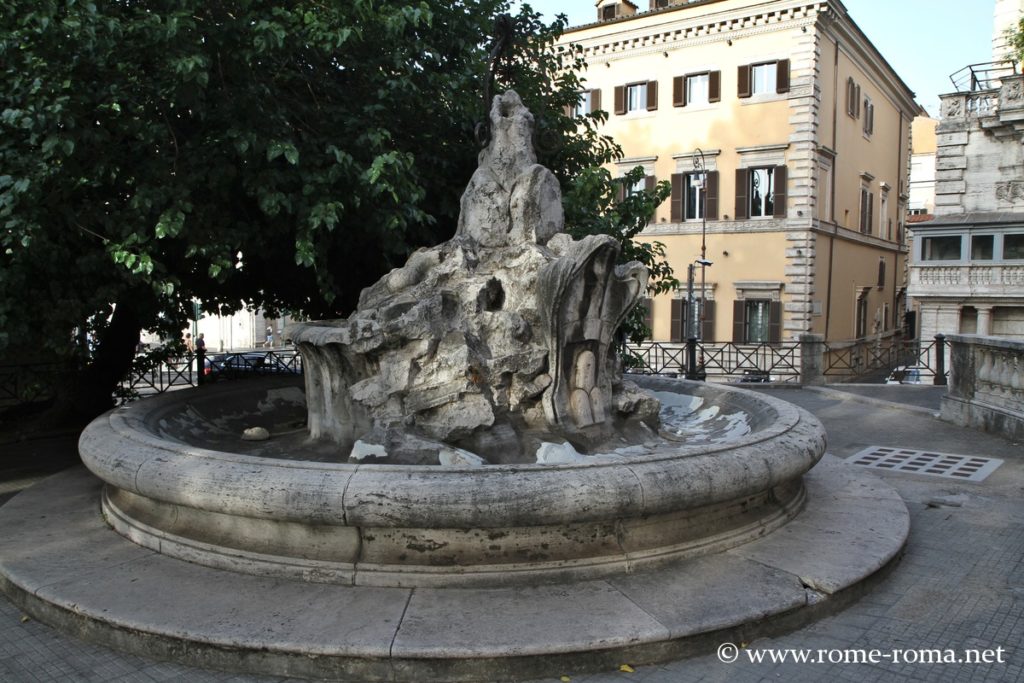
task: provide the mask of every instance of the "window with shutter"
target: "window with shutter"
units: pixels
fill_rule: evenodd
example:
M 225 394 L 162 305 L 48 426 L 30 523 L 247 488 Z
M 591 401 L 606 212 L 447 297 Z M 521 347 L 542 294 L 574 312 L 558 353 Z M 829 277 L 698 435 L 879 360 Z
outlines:
M 736 192 L 734 210 L 734 216 L 737 220 L 748 218 L 749 214 L 748 197 L 749 174 L 747 169 L 736 169 L 735 184 L 735 190 Z
M 626 105 L 625 92 L 626 86 L 615 86 L 614 91 L 614 114 L 621 115 L 626 113 Z
M 879 289 L 883 289 L 885 285 L 886 264 L 884 259 L 880 258 L 878 272 L 877 286 Z
M 653 300 L 648 297 L 641 298 L 641 305 L 643 308 L 644 314 L 643 323 L 646 329 L 647 333 L 645 336 L 645 340 L 651 340 L 653 337 Z
M 591 106 L 590 111 L 592 113 L 601 109 L 602 108 L 601 99 L 601 89 L 596 89 L 591 91 L 591 98 L 590 102 Z
M 751 65 L 740 65 L 737 72 L 738 92 L 737 94 L 739 98 L 748 98 L 752 96 L 751 85 Z
M 721 71 L 712 71 L 709 73 L 708 92 L 708 101 L 711 103 L 719 102 L 721 98 Z
M 681 76 L 673 77 L 673 107 L 682 107 L 686 105 L 685 77 Z
M 644 189 L 648 192 L 653 192 L 656 187 L 656 177 L 652 175 L 649 175 L 644 178 Z
M 646 109 L 649 111 L 657 110 L 658 106 L 658 81 L 648 81 L 646 84 Z
M 681 342 L 685 341 L 686 300 L 679 298 L 675 298 L 671 300 L 671 320 L 670 341 L 675 342 Z
M 775 91 L 780 94 L 789 92 L 790 86 L 790 59 L 781 59 L 776 64 L 776 86 Z
M 707 171 L 705 194 L 705 208 L 707 220 L 718 220 L 718 185 L 718 171 Z
M 678 173 L 671 176 L 671 185 L 672 187 L 670 201 L 670 219 L 674 224 L 683 221 L 683 194 L 684 174 Z
M 784 218 L 787 214 L 787 168 L 784 164 L 774 167 L 774 174 L 773 187 L 774 191 L 773 212 L 772 214 L 774 218 Z
M 707 342 L 715 342 L 715 301 L 711 300 L 704 300 L 702 305 L 701 336 L 702 341 Z

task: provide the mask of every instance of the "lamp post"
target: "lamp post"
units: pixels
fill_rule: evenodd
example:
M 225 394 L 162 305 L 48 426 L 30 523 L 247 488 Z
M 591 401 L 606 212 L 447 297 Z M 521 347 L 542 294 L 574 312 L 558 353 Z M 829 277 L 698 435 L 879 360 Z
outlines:
M 698 325 L 704 320 L 704 298 L 706 294 L 706 267 L 712 264 L 706 258 L 706 196 L 707 178 L 705 158 L 701 149 L 697 147 L 692 156 L 693 168 L 700 181 L 697 205 L 701 214 L 702 226 L 701 257 L 693 263 L 688 264 L 687 291 L 687 364 L 686 379 L 698 379 L 696 348 L 699 329 Z M 700 306 L 698 311 L 694 289 L 695 272 L 694 267 L 697 263 L 701 266 L 701 289 Z

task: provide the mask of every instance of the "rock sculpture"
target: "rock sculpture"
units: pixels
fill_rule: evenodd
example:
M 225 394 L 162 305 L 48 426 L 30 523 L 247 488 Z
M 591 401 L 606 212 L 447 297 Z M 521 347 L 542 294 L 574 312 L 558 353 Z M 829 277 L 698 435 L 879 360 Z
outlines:
M 362 292 L 357 311 L 347 320 L 298 324 L 287 331 L 304 356 L 310 435 L 334 440 L 346 455 L 357 441 L 356 455 L 362 460 L 416 464 L 467 463 L 467 457 L 451 458 L 452 447 L 478 454 L 491 463 L 532 461 L 541 442 L 563 439 L 586 453 L 615 434 L 631 436 L 656 424 L 659 403 L 622 378 L 613 349 L 615 331 L 645 289 L 648 275 L 641 263 L 616 266 L 619 247 L 612 237 L 595 235 L 576 242 L 564 233 L 560 186 L 551 171 L 538 164 L 532 142 L 533 118 L 514 91 L 495 96 L 490 114 L 492 134 L 461 201 L 461 211 L 456 235 L 444 244 L 415 252 L 405 264 Z

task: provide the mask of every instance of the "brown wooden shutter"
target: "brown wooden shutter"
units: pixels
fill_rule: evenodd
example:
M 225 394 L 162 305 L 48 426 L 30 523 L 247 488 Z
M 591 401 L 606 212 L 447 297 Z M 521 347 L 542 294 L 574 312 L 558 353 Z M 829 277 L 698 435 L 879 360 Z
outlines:
M 873 134 L 873 126 L 874 110 L 875 108 L 873 104 L 870 104 L 868 109 L 867 116 L 867 131 L 869 135 Z
M 677 173 L 671 175 L 671 181 L 670 216 L 670 220 L 675 223 L 683 221 L 683 184 L 685 179 L 684 174 Z
M 782 304 L 778 301 L 769 301 L 769 323 L 768 334 L 770 343 L 777 343 L 781 341 L 781 330 Z
M 673 107 L 679 107 L 686 106 L 685 76 L 678 76 L 673 78 Z
M 647 111 L 653 111 L 658 109 L 658 81 L 649 81 L 647 84 Z
M 643 306 L 644 314 L 643 322 L 648 331 L 648 335 L 644 338 L 648 340 L 653 339 L 653 300 L 648 297 L 641 298 L 641 305 Z
M 867 192 L 862 187 L 860 195 L 860 209 L 859 228 L 861 233 L 866 232 L 867 210 Z
M 751 65 L 739 65 L 737 74 L 738 82 L 738 97 L 743 98 L 749 98 L 751 95 Z
M 705 195 L 705 215 L 708 220 L 718 220 L 718 190 L 719 184 L 717 171 L 710 171 L 706 173 L 705 186 L 706 184 Z
M 645 176 L 645 190 L 648 192 L 654 192 L 656 185 L 656 177 L 653 175 Z
M 685 300 L 680 298 L 673 298 L 671 301 L 671 332 L 670 341 L 675 342 L 684 342 L 685 328 L 684 322 L 686 318 L 685 304 Z
M 734 219 L 747 219 L 749 215 L 748 193 L 749 175 L 748 169 L 737 169 L 735 178 L 736 184 Z
M 733 303 L 733 342 L 738 344 L 745 343 L 745 300 L 735 300 Z
M 626 194 L 626 187 L 624 178 L 620 178 L 615 181 L 616 187 L 616 203 L 620 203 L 625 200 Z
M 601 109 L 601 89 L 596 89 L 591 91 L 591 100 L 590 113 Z
M 860 86 L 856 84 L 855 89 L 855 112 L 854 114 L 855 118 L 859 118 L 861 109 L 861 95 L 860 97 L 861 90 Z
M 854 89 L 854 82 L 852 77 L 848 77 L 846 84 L 846 110 L 848 115 L 854 116 L 854 100 L 855 96 Z
M 720 84 L 721 78 L 721 71 L 711 71 L 709 74 L 709 102 L 713 103 L 721 101 L 721 88 Z
M 701 339 L 705 342 L 711 342 L 715 341 L 714 337 L 715 319 L 715 301 L 709 300 L 703 302 L 703 317 L 701 333 Z
M 885 286 L 886 264 L 885 259 L 880 259 L 879 263 L 877 285 L 878 289 L 883 289 Z
M 785 165 L 775 166 L 774 173 L 773 217 L 777 218 L 784 218 L 787 214 L 787 168 Z
M 621 115 L 626 113 L 625 94 L 625 86 L 615 86 L 614 91 L 614 114 Z
M 777 93 L 787 93 L 790 89 L 790 59 L 782 59 L 777 62 L 776 89 Z
M 567 105 L 563 108 L 563 112 L 566 117 L 572 118 L 573 116 L 573 107 L 569 105 Z
M 873 201 L 874 197 L 873 193 L 868 193 L 868 197 L 867 202 L 868 206 L 867 211 L 867 230 L 868 234 L 873 234 L 873 207 L 874 203 Z

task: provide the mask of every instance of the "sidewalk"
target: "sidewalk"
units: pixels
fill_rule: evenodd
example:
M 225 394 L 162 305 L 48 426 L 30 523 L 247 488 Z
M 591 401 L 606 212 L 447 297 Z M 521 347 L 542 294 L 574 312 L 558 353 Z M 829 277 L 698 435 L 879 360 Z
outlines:
M 904 559 L 881 584 L 846 611 L 784 636 L 750 642 L 735 663 L 722 663 L 715 654 L 661 665 L 635 666 L 635 671 L 577 675 L 570 671 L 551 671 L 551 682 L 568 675 L 573 682 L 604 683 L 627 681 L 650 683 L 686 681 L 839 680 L 1024 681 L 1024 556 L 1024 445 L 941 422 L 929 414 L 938 408 L 934 388 L 875 385 L 862 391 L 855 387 L 816 389 L 758 389 L 806 408 L 819 417 L 828 429 L 829 452 L 844 459 L 871 446 L 884 446 L 1004 459 L 1004 463 L 982 482 L 960 481 L 934 476 L 872 469 L 901 493 L 912 515 L 911 536 Z M 30 620 L 22 624 L 18 610 L 4 598 L 0 598 L 0 681 L 120 681 L 279 681 L 288 679 L 241 676 L 152 661 L 87 644 Z M 21 443 L 12 457 L 8 445 L 0 445 L 0 502 L 13 490 L 75 460 L 74 443 L 67 438 Z M 973 664 L 910 664 L 893 661 L 892 651 L 928 649 L 949 650 L 960 657 L 966 648 L 993 649 L 1001 647 L 1003 663 Z M 771 662 L 770 656 L 788 655 L 782 650 L 820 650 L 826 663 Z M 879 661 L 873 664 L 827 663 L 850 649 L 879 650 Z M 757 651 L 767 660 L 753 664 L 748 658 Z

